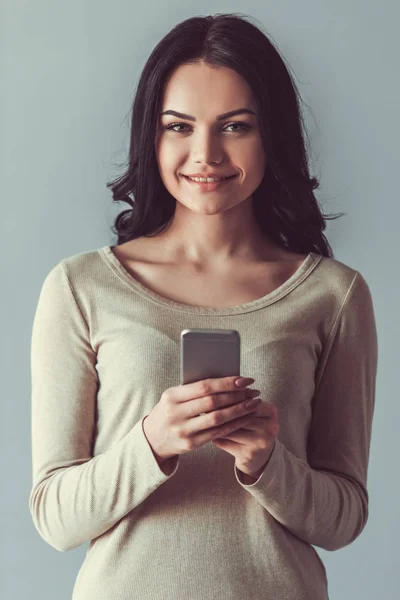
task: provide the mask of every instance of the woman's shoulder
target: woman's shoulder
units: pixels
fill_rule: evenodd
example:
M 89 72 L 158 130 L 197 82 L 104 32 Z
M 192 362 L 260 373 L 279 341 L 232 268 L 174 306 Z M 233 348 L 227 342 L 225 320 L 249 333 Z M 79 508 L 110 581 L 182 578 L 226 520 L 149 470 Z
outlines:
M 89 283 L 104 272 L 104 261 L 102 258 L 102 253 L 108 246 L 98 248 L 77 253 L 63 257 L 55 261 L 46 274 L 45 279 L 57 282 L 65 281 L 73 288 Z
M 317 261 L 317 266 L 314 270 L 313 275 L 313 284 L 321 287 L 321 293 L 335 296 L 342 301 L 355 295 L 370 296 L 371 292 L 368 282 L 368 276 L 365 276 L 364 269 L 360 268 L 338 259 L 338 258 L 322 256 L 316 253 L 312 253 L 314 260 Z

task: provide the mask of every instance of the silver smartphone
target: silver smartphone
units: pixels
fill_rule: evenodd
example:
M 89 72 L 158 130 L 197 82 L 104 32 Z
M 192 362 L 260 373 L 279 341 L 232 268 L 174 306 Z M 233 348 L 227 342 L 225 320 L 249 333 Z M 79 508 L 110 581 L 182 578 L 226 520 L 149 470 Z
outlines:
M 181 331 L 180 346 L 180 380 L 182 385 L 210 378 L 216 378 L 240 375 L 240 336 L 238 331 L 229 329 L 186 329 Z

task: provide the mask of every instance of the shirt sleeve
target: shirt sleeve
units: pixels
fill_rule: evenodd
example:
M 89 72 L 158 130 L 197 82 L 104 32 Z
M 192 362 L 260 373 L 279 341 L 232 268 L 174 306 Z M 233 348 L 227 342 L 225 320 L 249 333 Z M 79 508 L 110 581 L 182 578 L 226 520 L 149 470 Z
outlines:
M 317 377 L 315 391 L 312 403 L 312 416 L 307 443 L 307 461 L 295 456 L 277 439 L 269 461 L 259 478 L 249 486 L 243 483 L 235 466 L 236 478 L 272 516 L 293 534 L 303 541 L 330 551 L 339 549 L 351 543 L 359 536 L 366 524 L 368 516 L 367 476 L 373 415 L 374 411 L 378 348 L 376 327 L 371 293 L 365 280 L 358 271 L 353 279 L 332 329 Z
M 139 504 L 177 471 L 178 460 L 168 476 L 159 467 L 144 434 L 142 423 L 145 417 L 135 424 L 126 436 L 104 452 L 96 456 L 92 454 L 96 425 L 96 399 L 99 382 L 96 367 L 96 354 L 91 345 L 89 327 L 76 301 L 62 260 L 47 276 L 42 286 L 33 323 L 31 343 L 31 419 L 33 483 L 29 498 L 29 507 L 35 527 L 44 540 L 59 551 L 66 551 L 103 534 Z

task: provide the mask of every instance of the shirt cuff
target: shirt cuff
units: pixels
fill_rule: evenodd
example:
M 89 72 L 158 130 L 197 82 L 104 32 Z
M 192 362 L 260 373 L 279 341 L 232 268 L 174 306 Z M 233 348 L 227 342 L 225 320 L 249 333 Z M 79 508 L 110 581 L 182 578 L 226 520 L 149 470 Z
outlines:
M 250 484 L 246 484 L 241 480 L 242 475 L 237 468 L 235 464 L 234 468 L 235 476 L 239 484 L 246 488 L 256 486 L 263 480 L 264 485 L 265 480 L 271 478 L 276 472 L 277 466 L 281 460 L 283 445 L 276 437 L 273 449 L 266 465 L 263 471 L 260 475 L 257 480 Z

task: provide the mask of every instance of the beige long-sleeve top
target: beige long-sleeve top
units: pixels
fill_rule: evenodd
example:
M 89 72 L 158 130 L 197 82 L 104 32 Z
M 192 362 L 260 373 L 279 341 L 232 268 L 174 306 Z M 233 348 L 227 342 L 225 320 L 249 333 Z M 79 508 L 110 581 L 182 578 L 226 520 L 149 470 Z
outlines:
M 72 600 L 327 600 L 328 586 L 324 565 L 313 546 L 333 551 L 352 543 L 363 530 L 368 518 L 367 476 L 377 368 L 377 334 L 370 290 L 361 273 L 337 260 L 310 253 L 295 274 L 276 290 L 257 300 L 227 308 L 190 306 L 165 299 L 135 280 L 107 246 L 62 259 L 47 275 L 42 286 L 33 325 L 31 352 L 32 396 L 32 455 L 33 477 L 29 506 L 35 527 L 46 542 L 61 552 L 91 542 L 73 588 Z M 280 431 L 270 460 L 256 483 L 245 485 L 234 465 L 234 457 L 211 443 L 172 459 L 170 475 L 161 471 L 143 432 L 142 423 L 167 388 L 179 385 L 180 332 L 187 328 L 223 328 L 239 330 L 241 341 L 241 375 L 253 377 L 262 399 L 277 404 Z

